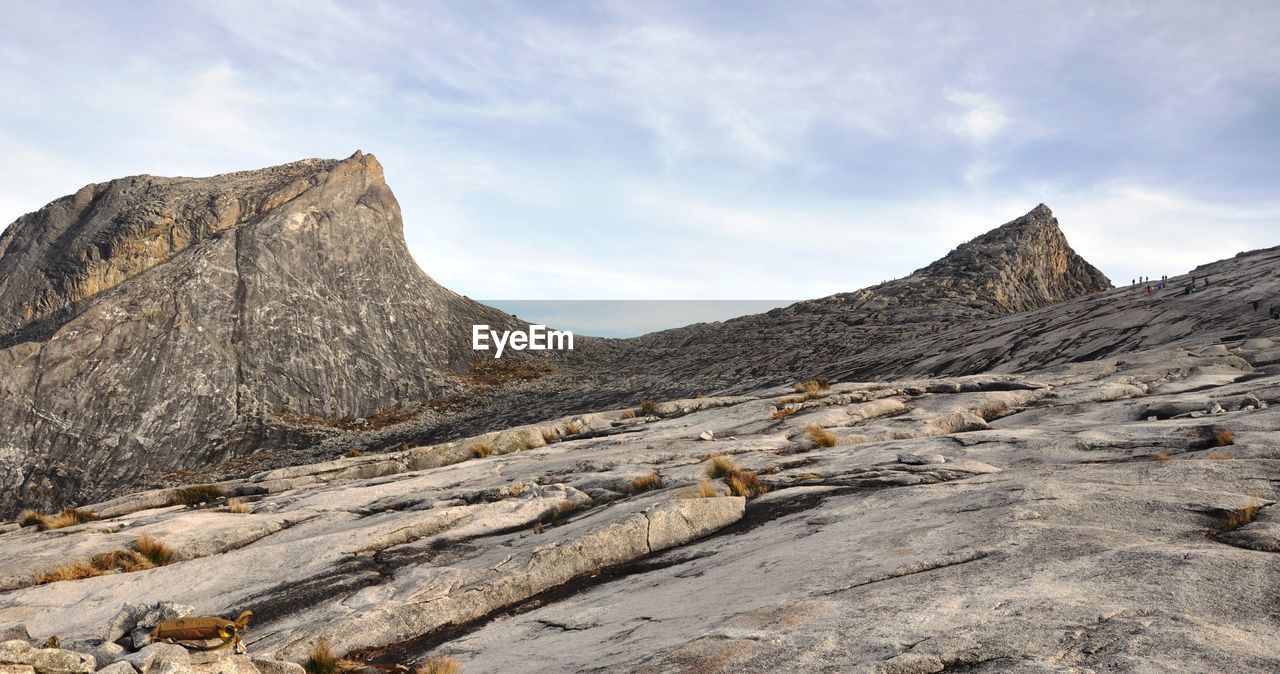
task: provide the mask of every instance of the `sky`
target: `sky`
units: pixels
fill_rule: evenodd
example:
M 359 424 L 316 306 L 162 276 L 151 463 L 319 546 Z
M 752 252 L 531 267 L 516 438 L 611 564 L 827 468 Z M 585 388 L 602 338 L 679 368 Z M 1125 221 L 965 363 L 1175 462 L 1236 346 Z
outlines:
M 420 265 L 437 281 L 469 297 L 496 300 L 776 300 L 820 297 L 907 275 L 972 237 L 1047 203 L 1075 249 L 1120 284 L 1140 275 L 1175 274 L 1237 252 L 1280 244 L 1280 2 L 1103 2 L 441 2 L 97 2 L 0 0 L 0 224 L 92 182 L 141 173 L 196 176 L 267 166 L 309 157 L 346 157 L 357 149 L 377 155 L 402 206 L 407 242 Z

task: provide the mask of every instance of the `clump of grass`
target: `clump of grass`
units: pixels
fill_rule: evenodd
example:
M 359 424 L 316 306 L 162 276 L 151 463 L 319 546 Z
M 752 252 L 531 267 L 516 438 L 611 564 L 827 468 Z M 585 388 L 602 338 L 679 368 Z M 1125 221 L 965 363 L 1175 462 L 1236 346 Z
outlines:
M 497 451 L 495 446 L 490 443 L 477 443 L 471 447 L 471 453 L 477 458 L 483 458 L 492 455 Z
M 724 455 L 715 455 L 710 458 L 710 464 L 706 471 L 706 476 L 713 479 L 725 477 L 735 471 L 739 470 L 738 465 L 730 458 Z
M 415 674 L 461 674 L 462 670 L 458 661 L 451 657 L 430 657 L 425 660 L 422 665 L 415 670 Z
M 635 478 L 631 482 L 631 486 L 632 492 L 637 494 L 660 488 L 663 482 L 661 475 L 655 471 L 647 475 Z
M 31 510 L 24 510 L 19 516 L 18 522 L 23 526 L 36 526 L 41 531 L 48 531 L 72 526 L 97 520 L 97 515 L 89 510 L 72 508 L 53 515 L 47 515 Z
M 1160 452 L 1156 453 L 1150 454 L 1148 458 L 1153 461 L 1172 461 L 1173 457 L 1167 453 Z
M 135 550 L 149 561 L 152 566 L 164 566 L 173 562 L 175 557 L 175 551 L 163 542 L 149 535 L 144 535 L 134 543 Z
M 151 569 L 155 566 L 148 558 L 133 550 L 119 550 L 96 555 L 87 562 L 68 562 L 38 574 L 34 581 L 38 585 L 70 580 L 77 580 L 101 576 L 110 573 L 126 573 Z
M 633 409 L 628 409 L 621 414 L 620 419 L 624 420 L 633 419 L 637 417 L 637 412 Z
M 566 424 L 566 431 L 565 431 L 567 435 L 576 435 L 583 432 L 585 430 L 583 425 L 576 422 L 571 421 Z
M 641 400 L 640 411 L 647 416 L 659 416 L 659 410 L 658 405 L 655 401 L 648 399 Z
M 1217 461 L 1218 460 L 1230 460 L 1234 458 L 1227 454 L 1215 451 L 1211 451 L 1208 455 L 1208 459 Z
M 805 428 L 805 433 L 808 438 L 820 447 L 826 448 L 835 446 L 838 442 L 838 437 L 820 426 L 816 425 L 811 425 Z
M 543 428 L 540 432 L 544 443 L 549 445 L 558 442 L 560 438 L 559 434 L 555 428 Z
M 540 520 L 535 523 L 534 528 L 534 533 L 539 534 L 543 533 L 544 529 L 542 522 Z
M 1231 511 L 1220 520 L 1217 526 L 1218 533 L 1224 533 L 1236 530 L 1254 521 L 1261 509 L 1261 504 L 1254 503 L 1237 510 Z
M 795 392 L 804 394 L 815 393 L 830 389 L 831 385 L 824 379 L 819 378 L 815 378 L 795 383 L 793 389 Z
M 339 670 L 339 658 L 334 654 L 328 641 L 323 636 L 312 643 L 308 659 L 303 665 L 308 674 L 337 674 Z
M 1230 429 L 1223 429 L 1215 434 L 1214 439 L 1217 447 L 1234 445 L 1234 432 Z
M 554 520 L 558 520 L 571 514 L 578 509 L 578 505 L 573 500 L 565 499 L 552 509 L 548 514 L 549 519 Z
M 723 478 L 731 491 L 735 496 L 752 497 L 766 493 L 768 489 L 758 478 L 755 472 L 741 468 L 731 459 L 723 455 L 711 456 L 711 463 L 706 472 L 707 476 L 711 478 Z
M 60 565 L 37 575 L 34 582 L 38 585 L 56 582 L 89 578 L 102 575 L 101 571 L 88 563 L 82 562 L 75 562 Z
M 226 504 L 228 512 L 238 514 L 249 514 L 253 512 L 253 508 L 247 500 L 241 499 L 229 499 Z
M 731 491 L 734 495 L 749 498 L 767 493 L 768 489 L 758 478 L 756 474 L 752 471 L 746 470 L 741 470 L 726 477 L 726 482 Z
M 794 414 L 795 414 L 801 410 L 798 408 L 790 408 L 783 404 L 779 404 L 771 415 L 771 419 L 775 421 L 781 421 Z
M 224 496 L 224 492 L 220 486 L 213 484 L 196 484 L 176 488 L 170 494 L 169 505 L 183 505 L 193 507 L 213 502 Z
M 678 494 L 679 498 L 685 499 L 696 498 L 714 498 L 720 495 L 718 491 L 712 483 L 706 480 L 701 480 L 697 486 L 688 490 L 683 491 Z
M 365 456 L 365 451 L 358 449 L 352 449 L 348 451 L 342 456 L 349 458 L 354 458 L 361 457 Z

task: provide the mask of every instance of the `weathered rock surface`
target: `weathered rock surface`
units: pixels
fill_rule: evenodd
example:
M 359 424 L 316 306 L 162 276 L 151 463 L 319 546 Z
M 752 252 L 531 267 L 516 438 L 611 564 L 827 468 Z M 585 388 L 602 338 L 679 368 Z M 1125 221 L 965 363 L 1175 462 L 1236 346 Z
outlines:
M 1256 340 L 1160 349 L 1024 372 L 835 385 L 775 420 L 783 387 L 742 396 L 661 402 L 661 416 L 626 418 L 623 410 L 563 418 L 438 445 L 264 472 L 225 486 L 251 495 L 252 513 L 229 512 L 223 507 L 155 507 L 144 495 L 116 500 L 113 518 L 63 530 L 0 533 L 0 563 L 11 589 L 0 594 L 0 624 L 27 623 L 37 640 L 56 633 L 65 640 L 95 636 L 125 604 L 175 601 L 224 616 L 252 608 L 251 656 L 302 660 L 319 635 L 356 659 L 409 663 L 428 654 L 456 656 L 468 671 L 773 671 L 777 669 L 922 672 L 963 666 L 975 671 L 1274 671 L 1280 660 L 1274 503 L 1280 499 L 1280 373 L 1254 367 Z M 232 547 L 183 543 L 196 554 L 153 570 L 37 585 L 28 580 L 52 564 L 126 546 L 141 535 L 219 539 L 228 528 L 259 531 Z M 711 454 L 726 454 L 771 489 L 749 501 L 734 497 L 686 498 L 706 476 Z M 1199 408 L 1222 402 L 1219 415 L 1147 420 L 1150 409 Z M 833 447 L 817 446 L 805 429 L 819 424 L 839 439 Z M 1226 531 L 1227 515 L 1253 507 L 1253 519 Z M 657 472 L 659 488 L 637 493 L 633 480 Z M 498 452 L 479 459 L 468 448 L 493 443 Z M 561 439 L 531 446 L 518 438 Z
M 96 497 L 160 471 L 197 469 L 242 456 L 270 441 L 277 452 L 324 429 L 324 423 L 365 418 L 456 390 L 451 374 L 467 369 L 471 323 L 511 324 L 511 317 L 445 290 L 422 273 L 404 245 L 399 209 L 375 158 L 359 153 L 343 161 L 308 160 L 274 168 L 200 179 L 139 176 L 89 186 L 15 222 L 0 237 L 0 515 L 11 515 L 20 507 L 59 507 Z

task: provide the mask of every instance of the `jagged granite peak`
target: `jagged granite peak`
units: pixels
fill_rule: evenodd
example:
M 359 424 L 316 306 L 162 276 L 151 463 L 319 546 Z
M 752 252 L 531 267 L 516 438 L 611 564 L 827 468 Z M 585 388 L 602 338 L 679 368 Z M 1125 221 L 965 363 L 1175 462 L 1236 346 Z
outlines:
M 629 349 L 609 357 L 627 372 L 640 374 L 661 360 L 663 371 L 673 381 L 695 382 L 691 387 L 677 390 L 681 395 L 701 390 L 740 391 L 738 382 L 770 385 L 795 377 L 823 374 L 837 363 L 859 362 L 858 367 L 838 369 L 842 377 L 873 377 L 915 372 L 914 363 L 934 355 L 920 346 L 931 336 L 1000 317 L 1049 306 L 1112 288 L 1108 278 L 1072 250 L 1048 207 L 1041 204 L 1026 214 L 963 244 L 941 259 L 905 277 L 856 291 L 796 303 L 761 314 L 668 330 L 629 340 Z
M 345 160 L 308 160 L 267 169 L 203 178 L 127 178 L 87 187 L 13 223 L 0 243 L 0 415 L 0 505 L 6 514 L 24 506 L 57 507 L 101 495 L 164 471 L 194 471 L 262 449 L 278 453 L 306 440 L 289 423 L 297 419 L 337 420 L 368 417 L 412 401 L 416 403 L 455 391 L 454 374 L 467 368 L 471 323 L 514 326 L 512 317 L 457 295 L 436 284 L 416 265 L 404 241 L 400 210 L 375 157 L 358 152 Z
M 943 258 L 912 274 L 913 278 L 970 294 L 974 302 L 990 302 L 997 313 L 1017 313 L 1112 288 L 1110 280 L 1071 248 L 1050 209 L 1043 202 L 1025 215 L 962 244 Z

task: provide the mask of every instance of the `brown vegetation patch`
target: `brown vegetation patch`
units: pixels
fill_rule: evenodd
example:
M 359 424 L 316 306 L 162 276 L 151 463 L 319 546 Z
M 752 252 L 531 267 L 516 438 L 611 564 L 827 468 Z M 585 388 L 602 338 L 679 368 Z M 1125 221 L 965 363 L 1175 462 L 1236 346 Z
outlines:
M 649 399 L 645 399 L 641 401 L 639 409 L 644 414 L 648 416 L 660 416 L 658 404 L 654 401 Z
M 425 660 L 422 665 L 415 670 L 415 674 L 461 674 L 462 670 L 460 664 L 456 659 L 449 657 L 430 657 Z
M 678 496 L 683 499 L 696 498 L 712 498 L 720 496 L 719 492 L 712 483 L 706 480 L 701 480 L 697 486 L 680 492 Z
M 472 454 L 477 458 L 484 458 L 497 452 L 496 447 L 490 443 L 477 443 L 471 447 Z
M 144 535 L 134 543 L 135 550 L 149 561 L 152 566 L 164 566 L 173 562 L 176 555 L 175 551 L 163 542 L 149 535 Z
M 213 484 L 196 484 L 176 488 L 170 493 L 169 505 L 182 505 L 194 507 L 203 504 L 213 502 L 224 496 L 224 492 L 220 486 Z
M 227 510 L 232 513 L 239 514 L 249 514 L 253 512 L 253 508 L 249 502 L 243 499 L 229 499 L 227 503 Z
M 478 358 L 470 360 L 468 372 L 458 378 L 460 382 L 467 386 L 477 388 L 497 388 L 535 380 L 553 373 L 555 369 L 548 365 L 526 362 L 510 358 L 504 359 L 492 359 Z
M 1233 457 L 1227 454 L 1215 451 L 1211 451 L 1208 455 L 1208 459 L 1217 461 L 1218 460 L 1231 460 Z
M 825 379 L 815 378 L 795 383 L 793 390 L 797 393 L 815 393 L 826 390 L 830 390 L 831 386 Z
M 826 448 L 835 446 L 838 442 L 838 437 L 820 426 L 816 425 L 811 425 L 805 428 L 805 433 L 808 438 L 820 447 Z
M 1149 455 L 1148 458 L 1153 461 L 1172 461 L 1173 457 L 1167 453 L 1159 452 L 1161 453 L 1154 453 Z
M 723 478 L 731 491 L 735 496 L 752 497 L 767 493 L 768 489 L 758 478 L 755 472 L 741 468 L 729 457 L 722 455 L 717 455 L 710 458 L 711 463 L 706 472 L 707 476 L 711 478 Z
M 1262 508 L 1261 504 L 1255 503 L 1230 512 L 1221 519 L 1217 526 L 1218 533 L 1224 533 L 1236 530 L 1254 521 Z
M 647 475 L 635 478 L 631 482 L 631 488 L 632 492 L 637 494 L 657 489 L 662 487 L 663 481 L 661 475 L 655 471 Z
M 18 517 L 18 523 L 22 526 L 36 526 L 41 531 L 48 531 L 72 526 L 97 520 L 97 515 L 89 510 L 72 508 L 53 515 L 47 515 L 31 510 L 23 510 Z
M 1230 429 L 1223 429 L 1215 434 L 1214 439 L 1218 447 L 1234 445 L 1234 432 Z

